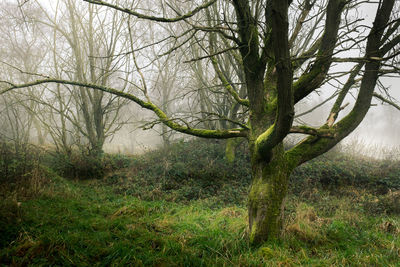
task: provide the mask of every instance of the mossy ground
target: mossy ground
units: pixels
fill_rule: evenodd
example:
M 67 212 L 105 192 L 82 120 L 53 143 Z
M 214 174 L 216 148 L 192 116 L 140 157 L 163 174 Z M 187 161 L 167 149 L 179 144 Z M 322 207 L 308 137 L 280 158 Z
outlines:
M 224 200 L 225 195 L 219 195 L 182 199 L 174 197 L 166 198 L 170 193 L 176 195 L 180 192 L 160 187 L 161 193 L 155 190 L 150 195 L 132 194 L 141 188 L 149 189 L 131 177 L 139 166 L 134 163 L 118 171 L 118 176 L 126 182 L 119 182 L 112 175 L 100 180 L 73 181 L 58 176 L 50 171 L 42 178 L 47 180 L 36 193 L 23 198 L 19 193 L 2 195 L 0 210 L 0 266 L 211 266 L 399 266 L 400 250 L 400 215 L 390 201 L 399 197 L 395 190 L 383 195 L 376 195 L 373 191 L 351 185 L 332 185 L 335 189 L 312 186 L 306 190 L 291 192 L 286 201 L 285 235 L 278 241 L 270 241 L 259 247 L 251 247 L 248 242 L 246 200 L 239 197 L 232 197 L 230 201 Z M 234 189 L 229 194 L 242 194 L 242 190 Z M 128 191 L 130 181 L 130 187 L 139 187 L 134 190 Z

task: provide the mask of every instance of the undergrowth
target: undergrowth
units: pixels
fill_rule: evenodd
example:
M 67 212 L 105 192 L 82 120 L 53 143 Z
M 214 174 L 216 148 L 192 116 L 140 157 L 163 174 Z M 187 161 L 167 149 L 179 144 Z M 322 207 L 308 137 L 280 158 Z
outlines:
M 394 160 L 375 161 L 338 152 L 328 154 L 298 168 L 291 178 L 291 191 L 286 200 L 284 236 L 278 241 L 269 241 L 258 247 L 250 247 L 247 237 L 247 220 L 246 197 L 250 179 L 246 153 L 239 153 L 233 163 L 227 163 L 224 158 L 223 143 L 197 141 L 189 143 L 181 142 L 167 150 L 162 149 L 137 157 L 118 155 L 107 155 L 107 164 L 103 167 L 108 173 L 104 179 L 72 180 L 61 177 L 49 167 L 37 164 L 42 183 L 37 184 L 35 194 L 21 194 L 29 191 L 32 184 L 26 183 L 14 188 L 13 193 L 1 195 L 0 222 L 2 227 L 0 249 L 0 266 L 239 266 L 397 266 L 400 255 L 399 164 Z
M 188 142 L 179 142 L 167 148 L 163 148 L 132 158 L 116 155 L 109 157 L 109 162 L 113 162 L 113 156 L 117 162 L 124 162 L 124 166 L 119 169 L 113 169 L 103 180 L 107 185 L 111 185 L 116 193 L 135 196 L 144 200 L 164 200 L 176 202 L 186 202 L 199 199 L 213 199 L 216 206 L 231 204 L 238 205 L 245 205 L 248 191 L 251 182 L 250 161 L 246 146 L 242 144 L 237 150 L 235 160 L 231 163 L 225 159 L 225 143 L 221 141 L 200 140 Z M 289 189 L 291 194 L 312 200 L 317 199 L 320 192 L 326 191 L 333 195 L 352 194 L 345 188 L 352 187 L 365 191 L 364 203 L 371 213 L 400 214 L 400 167 L 398 158 L 388 158 L 384 160 L 378 160 L 361 156 L 354 156 L 348 148 L 341 149 L 337 148 L 296 168 L 290 179 Z
M 198 199 L 208 199 L 213 198 L 217 205 L 232 204 L 239 204 L 245 201 L 247 194 L 248 186 L 251 180 L 251 175 L 249 171 L 248 155 L 244 152 L 238 154 L 234 162 L 230 163 L 225 159 L 224 146 L 224 142 L 213 141 L 207 142 L 203 140 L 197 140 L 190 142 L 179 142 L 167 148 L 162 148 L 145 154 L 132 159 L 128 167 L 124 168 L 120 171 L 112 171 L 105 179 L 106 183 L 113 186 L 116 193 L 127 194 L 136 196 L 144 200 L 188 201 Z

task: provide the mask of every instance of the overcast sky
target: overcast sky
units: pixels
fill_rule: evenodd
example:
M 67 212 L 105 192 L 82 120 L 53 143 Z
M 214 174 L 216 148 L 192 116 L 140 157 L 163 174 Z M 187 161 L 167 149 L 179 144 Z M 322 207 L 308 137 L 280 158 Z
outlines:
M 381 101 L 375 100 L 372 102 L 378 104 L 378 106 L 372 106 L 369 112 L 359 128 L 346 138 L 344 142 L 353 142 L 353 140 L 357 139 L 368 145 L 396 146 L 400 147 L 400 111 L 387 105 L 381 105 Z M 388 87 L 390 94 L 398 100 L 400 100 L 400 78 L 388 78 L 384 80 L 384 84 Z M 365 24 L 370 24 L 375 16 L 376 8 L 376 4 L 369 3 L 360 11 L 365 19 Z M 45 5 L 45 6 L 50 7 L 50 5 L 55 6 L 56 1 L 44 0 L 39 1 Z M 321 111 L 328 111 L 329 106 L 321 107 Z M 320 122 L 324 122 L 326 118 L 325 114 L 321 117 Z M 315 97 L 309 101 L 318 102 L 318 97 Z M 351 108 L 351 104 L 343 113 L 344 114 Z M 316 123 L 320 121 L 314 118 L 312 120 Z

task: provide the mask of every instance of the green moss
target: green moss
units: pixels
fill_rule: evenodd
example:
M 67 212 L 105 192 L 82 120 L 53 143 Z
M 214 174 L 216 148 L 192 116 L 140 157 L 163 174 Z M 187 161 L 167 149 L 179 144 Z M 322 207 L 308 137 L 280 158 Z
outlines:
M 274 239 L 279 237 L 282 225 L 282 218 L 281 216 L 283 201 L 287 193 L 288 179 L 290 173 L 287 168 L 287 163 L 284 154 L 283 146 L 281 144 L 272 150 L 273 156 L 271 161 L 267 163 L 263 161 L 255 162 L 256 166 L 253 166 L 253 183 L 249 195 L 249 210 L 250 222 L 252 223 L 250 231 L 250 243 L 257 245 L 269 239 Z
M 266 113 L 269 114 L 274 114 L 272 113 L 276 112 L 277 108 L 277 99 L 276 97 L 274 98 L 268 102 L 268 104 L 266 108 Z
M 237 145 L 239 145 L 241 140 L 238 138 L 233 139 L 232 137 L 232 139 L 228 139 L 226 143 L 225 156 L 226 158 L 229 163 L 233 163 L 235 159 L 235 152 Z
M 293 85 L 293 91 L 295 95 L 299 94 L 299 91 L 303 89 L 315 78 L 320 74 L 321 74 L 321 69 L 314 66 L 310 72 L 308 73 L 303 74 Z
M 256 142 L 255 140 L 255 145 L 257 153 L 261 153 L 264 151 L 264 147 L 270 137 L 270 136 L 273 132 L 275 127 L 275 125 L 271 125 L 267 130 L 257 137 Z

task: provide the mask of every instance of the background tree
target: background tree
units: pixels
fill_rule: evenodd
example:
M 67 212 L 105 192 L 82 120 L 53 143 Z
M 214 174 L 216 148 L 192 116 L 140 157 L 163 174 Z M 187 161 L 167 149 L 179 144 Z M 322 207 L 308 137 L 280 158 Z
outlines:
M 100 0 L 83 0 L 89 3 L 120 11 L 134 17 L 156 23 L 179 23 L 188 29 L 178 36 L 155 40 L 154 44 L 164 42 L 175 42 L 175 48 L 160 54 L 168 54 L 206 36 L 212 41 L 209 48 L 195 56 L 211 61 L 217 74 L 219 68 L 224 65 L 219 55 L 229 50 L 237 50 L 238 58 L 228 64 L 241 69 L 246 90 L 246 95 L 240 95 L 232 85 L 237 79 L 225 79 L 224 87 L 237 103 L 249 111 L 245 123 L 236 124 L 232 129 L 211 129 L 197 128 L 181 118 L 171 118 L 151 100 L 145 87 L 137 94 L 124 93 L 118 86 L 110 87 L 92 80 L 84 81 L 79 80 L 49 78 L 22 84 L 9 83 L 2 92 L 51 82 L 91 88 L 126 98 L 155 113 L 161 122 L 175 131 L 206 138 L 246 138 L 249 144 L 253 179 L 249 195 L 249 220 L 250 242 L 256 244 L 268 239 L 278 237 L 281 230 L 284 201 L 287 191 L 289 174 L 299 165 L 329 150 L 355 129 L 367 114 L 373 97 L 377 96 L 387 103 L 394 102 L 374 92 L 380 77 L 398 72 L 397 63 L 400 39 L 399 28 L 398 0 L 382 0 L 377 3 L 361 1 L 330 0 L 326 1 L 284 1 L 274 0 L 256 1 L 242 0 L 206 2 L 193 9 L 187 9 L 183 3 L 168 4 L 160 13 L 143 10 L 138 6 L 134 8 Z M 313 93 L 328 90 L 327 83 L 333 83 L 338 91 L 332 98 L 334 102 L 325 123 L 316 129 L 305 125 L 294 126 L 295 106 Z M 361 24 L 356 10 L 372 5 L 377 12 L 371 27 Z M 292 132 L 308 135 L 293 147 L 285 151 L 282 140 Z M 350 95 L 355 96 L 355 101 L 351 108 L 343 112 L 345 99 Z M 214 5 L 222 15 L 211 18 L 206 12 Z M 219 79 L 224 80 L 222 75 L 218 75 Z M 349 52 L 356 56 L 349 57 Z
M 87 12 L 79 2 L 65 0 L 55 2 L 55 8 L 54 12 L 47 10 L 38 2 L 33 1 L 27 2 L 24 11 L 14 5 L 16 12 L 7 14 L 9 18 L 15 17 L 15 14 L 23 14 L 33 26 L 41 29 L 34 33 L 35 38 L 41 40 L 42 49 L 48 48 L 41 53 L 36 53 L 28 49 L 22 57 L 26 60 L 33 61 L 38 66 L 39 60 L 35 60 L 31 54 L 43 55 L 47 56 L 41 66 L 47 68 L 46 76 L 59 77 L 65 76 L 70 79 L 82 82 L 91 82 L 106 85 L 112 83 L 126 87 L 128 72 L 123 69 L 122 64 L 128 69 L 130 65 L 116 57 L 120 49 L 124 49 L 128 39 L 122 35 L 126 22 L 124 15 L 117 11 L 107 10 L 103 13 L 98 12 L 98 7 L 92 5 Z M 36 105 L 40 110 L 35 110 L 25 105 L 33 116 L 33 122 L 41 121 L 39 129 L 46 129 L 56 147 L 58 152 L 70 157 L 73 149 L 77 148 L 94 159 L 101 158 L 103 145 L 107 138 L 111 137 L 125 124 L 120 115 L 120 110 L 128 101 L 111 96 L 100 91 L 93 91 L 83 87 L 77 87 L 57 84 L 53 86 L 46 86 L 46 94 L 36 94 L 30 93 L 30 101 Z M 37 69 L 30 69 L 24 64 L 12 64 L 25 72 L 32 73 L 38 73 Z M 15 41 L 10 47 L 31 47 Z M 33 14 L 30 10 L 40 11 Z M 121 81 L 122 71 L 125 77 Z M 25 9 L 30 12 L 24 15 Z
M 112 79 L 116 78 L 115 72 L 123 70 L 119 67 L 124 64 L 113 56 L 119 52 L 120 46 L 124 46 L 122 30 L 126 25 L 122 14 L 108 10 L 105 14 L 97 12 L 97 6 L 90 6 L 88 10 L 84 10 L 79 4 L 69 0 L 60 2 L 65 5 L 65 13 L 50 20 L 49 26 L 54 29 L 54 38 L 64 40 L 68 45 L 60 48 L 70 50 L 70 54 L 63 54 L 53 46 L 53 59 L 57 76 L 66 75 L 72 80 L 108 85 Z M 61 93 L 58 85 L 54 95 L 59 104 L 62 120 L 68 119 L 76 133 L 74 137 L 79 136 L 84 140 L 74 140 L 79 146 L 85 146 L 90 156 L 98 157 L 103 153 L 102 148 L 106 139 L 120 129 L 121 125 L 118 116 L 120 110 L 126 101 L 107 95 L 100 91 L 90 91 L 83 87 L 67 88 Z M 126 87 L 126 81 L 120 83 L 122 87 Z M 54 44 L 61 42 L 55 40 Z
M 25 82 L 29 82 L 31 74 L 40 72 L 47 51 L 43 47 L 44 42 L 39 35 L 41 31 L 40 26 L 33 23 L 29 20 L 14 14 L 19 14 L 17 6 L 8 6 L 1 4 L 0 11 L 3 15 L 0 28 L 1 36 L 1 56 L 2 68 L 1 75 L 3 79 Z M 6 139 L 15 143 L 15 149 L 23 144 L 30 142 L 34 142 L 40 144 L 44 143 L 45 134 L 41 128 L 36 116 L 39 106 L 33 99 L 41 95 L 43 91 L 31 88 L 27 88 L 24 92 L 15 92 L 7 96 L 3 96 L 4 117 L 6 126 L 2 127 L 1 135 Z M 35 9 L 31 9 L 29 15 L 40 16 L 39 10 Z M 22 70 L 27 72 L 23 74 Z

